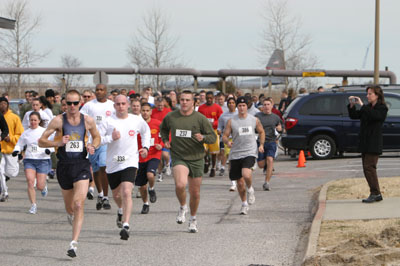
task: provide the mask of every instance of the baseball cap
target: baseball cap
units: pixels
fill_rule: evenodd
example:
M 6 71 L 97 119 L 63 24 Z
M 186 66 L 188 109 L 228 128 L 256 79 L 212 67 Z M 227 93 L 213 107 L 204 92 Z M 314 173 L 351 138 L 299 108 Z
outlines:
M 129 97 L 131 95 L 136 93 L 135 92 L 134 90 L 130 90 L 128 94 Z

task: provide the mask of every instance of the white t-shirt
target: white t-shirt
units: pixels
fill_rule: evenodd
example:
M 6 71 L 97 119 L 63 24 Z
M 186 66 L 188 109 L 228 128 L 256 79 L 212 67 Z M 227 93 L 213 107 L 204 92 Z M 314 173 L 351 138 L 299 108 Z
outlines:
M 46 148 L 40 148 L 38 145 L 38 141 L 39 139 L 42 135 L 45 130 L 45 128 L 39 126 L 35 129 L 28 128 L 26 131 L 23 132 L 16 145 L 14 149 L 14 151 L 18 151 L 19 152 L 23 149 L 26 144 L 27 148 L 25 152 L 25 158 L 28 159 L 50 159 L 50 155 L 48 155 L 44 152 Z M 52 152 L 54 152 L 54 148 L 47 148 Z
M 141 117 L 130 114 L 129 113 L 127 118 L 123 119 L 118 118 L 114 113 L 111 117 L 107 118 L 101 126 L 104 133 L 101 137 L 101 145 L 108 144 L 107 148 L 106 163 L 106 173 L 112 173 L 117 172 L 125 169 L 129 167 L 133 167 L 138 168 L 139 153 L 138 152 L 137 136 L 140 132 L 142 143 L 142 147 L 150 148 L 150 143 L 151 135 L 149 126 Z M 112 133 L 115 129 L 120 132 L 120 138 L 114 141 L 112 138 Z
M 49 117 L 49 116 L 45 111 L 41 110 L 39 110 L 39 113 L 41 117 L 41 121 L 42 119 L 44 122 L 44 127 L 46 128 L 52 119 L 54 117 Z M 23 119 L 22 124 L 24 128 L 24 130 L 27 130 L 29 127 L 29 115 L 33 112 L 32 110 L 27 112 L 26 112 Z
M 104 102 L 100 102 L 95 99 L 88 102 L 81 108 L 80 112 L 93 118 L 95 122 L 100 135 L 104 135 L 104 132 L 100 131 L 102 130 L 100 126 L 106 119 L 106 118 L 111 116 L 111 115 L 115 114 L 114 103 L 108 99 Z

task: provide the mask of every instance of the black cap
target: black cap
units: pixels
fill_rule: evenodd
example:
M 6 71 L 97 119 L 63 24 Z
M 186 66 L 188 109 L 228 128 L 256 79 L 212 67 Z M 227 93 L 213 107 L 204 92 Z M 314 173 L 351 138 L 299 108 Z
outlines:
M 4 101 L 8 103 L 7 104 L 9 103 L 6 97 L 0 97 L 0 102 Z
M 248 99 L 246 97 L 242 96 L 238 97 L 236 101 L 236 105 L 240 104 L 241 103 L 245 103 L 247 106 L 248 102 Z
M 55 94 L 53 90 L 51 89 L 49 89 L 45 91 L 45 96 L 46 98 L 51 97 L 55 97 Z

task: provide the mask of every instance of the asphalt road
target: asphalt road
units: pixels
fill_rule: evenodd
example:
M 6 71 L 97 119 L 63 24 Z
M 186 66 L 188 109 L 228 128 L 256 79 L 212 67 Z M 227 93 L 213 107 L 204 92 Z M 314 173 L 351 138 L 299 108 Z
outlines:
M 207 175 L 203 178 L 200 207 L 197 215 L 199 230 L 197 234 L 187 233 L 187 223 L 180 225 L 175 222 L 179 205 L 175 195 L 172 177 L 166 177 L 164 182 L 156 184 L 158 201 L 150 206 L 150 213 L 146 215 L 139 214 L 143 203 L 134 197 L 134 208 L 131 220 L 131 237 L 127 242 L 119 239 L 119 230 L 115 223 L 117 207 L 111 199 L 112 209 L 108 211 L 95 211 L 95 201 L 87 200 L 85 204 L 85 219 L 79 242 L 77 258 L 71 259 L 65 255 L 71 239 L 71 227 L 67 221 L 60 190 L 56 180 L 49 180 L 49 196 L 43 199 L 38 192 L 38 212 L 35 216 L 28 213 L 30 206 L 26 191 L 26 183 L 22 170 L 19 176 L 8 182 L 10 198 L 8 202 L 0 203 L 0 265 L 7 265 L 122 265 L 288 265 L 300 265 L 305 251 L 309 229 L 313 216 L 314 198 L 319 186 L 333 179 L 349 177 L 362 177 L 361 159 L 356 154 L 342 158 L 323 161 L 308 160 L 305 168 L 296 168 L 297 161 L 282 155 L 275 164 L 275 170 L 270 192 L 262 191 L 263 177 L 261 169 L 257 169 L 254 174 L 254 182 L 256 201 L 250 208 L 249 216 L 239 216 L 240 202 L 237 192 L 228 192 L 230 181 L 227 176 L 211 178 Z M 386 154 L 378 161 L 379 176 L 397 176 L 399 171 L 399 153 Z

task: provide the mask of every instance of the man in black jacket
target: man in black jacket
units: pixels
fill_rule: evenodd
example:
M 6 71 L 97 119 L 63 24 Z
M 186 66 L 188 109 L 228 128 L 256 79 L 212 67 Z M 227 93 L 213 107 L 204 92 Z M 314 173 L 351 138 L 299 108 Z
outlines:
M 9 135 L 9 131 L 7 123 L 3 115 L 3 114 L 0 113 L 0 131 L 1 129 L 0 141 L 4 139 Z M 5 187 L 5 184 L 0 184 L 0 194 L 1 194 L 3 189 L 1 188 Z M 4 200 L 0 200 L 1 201 L 5 201 L 6 199 L 4 196 Z

